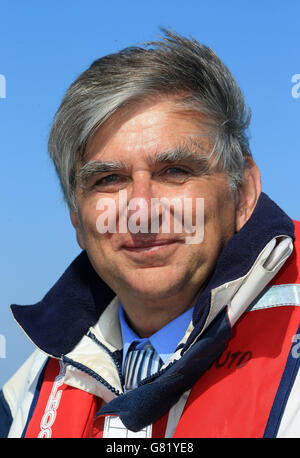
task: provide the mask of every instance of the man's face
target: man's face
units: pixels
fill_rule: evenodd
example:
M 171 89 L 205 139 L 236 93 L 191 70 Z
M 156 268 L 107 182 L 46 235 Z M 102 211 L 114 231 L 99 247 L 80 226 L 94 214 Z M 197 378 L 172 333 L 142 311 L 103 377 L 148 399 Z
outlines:
M 212 272 L 219 254 L 236 229 L 237 217 L 233 196 L 229 188 L 227 177 L 220 171 L 208 171 L 206 158 L 213 146 L 205 134 L 205 127 L 193 116 L 174 111 L 174 107 L 169 100 L 150 105 L 142 105 L 116 116 L 97 132 L 87 145 L 84 165 L 92 161 L 109 162 L 113 170 L 87 174 L 85 178 L 85 190 L 77 186 L 78 214 L 71 212 L 72 221 L 76 228 L 79 245 L 87 251 L 90 260 L 96 271 L 118 295 L 123 303 L 137 303 L 151 307 L 162 307 L 164 303 L 180 303 L 183 311 L 191 306 L 201 288 Z M 150 225 L 151 213 L 149 209 L 153 198 L 181 199 L 188 198 L 193 202 L 193 223 L 196 217 L 196 198 L 204 198 L 204 240 L 200 243 L 186 243 L 186 232 L 176 233 L 172 224 L 175 214 L 170 214 L 171 224 L 169 233 L 100 233 L 97 219 L 103 210 L 99 210 L 99 198 L 110 198 L 116 202 L 116 219 L 120 218 L 119 199 L 120 191 L 126 191 L 127 199 L 139 198 L 140 219 L 148 220 Z M 134 210 L 129 210 L 128 218 L 134 214 Z

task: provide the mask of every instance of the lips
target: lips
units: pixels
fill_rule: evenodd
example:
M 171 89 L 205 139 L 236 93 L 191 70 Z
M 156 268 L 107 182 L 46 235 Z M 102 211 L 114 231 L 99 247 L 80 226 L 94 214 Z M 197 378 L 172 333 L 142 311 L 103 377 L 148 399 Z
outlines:
M 178 242 L 180 240 L 174 239 L 156 239 L 140 238 L 136 238 L 131 240 L 124 243 L 122 247 L 123 248 L 130 251 L 140 251 L 153 249 L 166 246 L 171 245 Z

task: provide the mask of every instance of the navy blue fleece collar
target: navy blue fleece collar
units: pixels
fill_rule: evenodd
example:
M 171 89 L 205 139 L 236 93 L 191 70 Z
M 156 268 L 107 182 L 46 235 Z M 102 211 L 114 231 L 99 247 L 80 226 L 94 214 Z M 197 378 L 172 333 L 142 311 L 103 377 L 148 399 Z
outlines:
M 40 302 L 34 305 L 25 306 L 12 305 L 11 309 L 15 318 L 30 338 L 40 349 L 53 356 L 59 357 L 71 351 L 90 327 L 97 322 L 101 314 L 116 294 L 98 276 L 91 265 L 86 252 L 82 252 L 73 262 L 61 277 Z M 187 342 L 183 352 L 199 333 L 202 328 L 209 310 L 211 290 L 216 287 L 226 282 L 231 281 L 246 274 L 265 245 L 274 237 L 280 235 L 287 235 L 294 238 L 294 226 L 292 221 L 269 197 L 262 193 L 252 216 L 243 228 L 231 238 L 219 258 L 214 271 L 205 288 L 201 293 L 194 310 L 193 319 L 195 328 Z

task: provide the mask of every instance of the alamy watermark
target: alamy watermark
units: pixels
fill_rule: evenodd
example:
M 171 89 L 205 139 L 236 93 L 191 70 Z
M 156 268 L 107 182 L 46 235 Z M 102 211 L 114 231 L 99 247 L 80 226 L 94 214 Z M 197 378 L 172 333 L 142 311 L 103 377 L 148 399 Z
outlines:
M 292 77 L 291 82 L 294 83 L 295 83 L 292 88 L 291 93 L 292 93 L 292 97 L 295 98 L 295 99 L 300 97 L 300 74 L 294 74 Z
M 97 203 L 96 208 L 97 211 L 101 210 L 101 214 L 97 218 L 96 223 L 97 231 L 102 234 L 107 233 L 132 233 L 130 234 L 144 233 L 159 234 L 157 233 L 172 234 L 184 234 L 186 244 L 198 244 L 202 242 L 204 237 L 204 198 L 193 198 L 189 197 L 179 198 L 169 198 L 165 197 L 157 198 L 152 198 L 150 202 L 150 208 L 146 199 L 142 198 L 131 198 L 128 203 L 127 190 L 121 190 L 118 196 L 118 200 L 108 197 L 100 198 Z
M 0 334 L 0 358 L 6 358 L 6 340 L 4 335 Z
M 0 74 L 0 99 L 5 99 L 6 97 L 6 79 L 4 75 L 2 74 Z

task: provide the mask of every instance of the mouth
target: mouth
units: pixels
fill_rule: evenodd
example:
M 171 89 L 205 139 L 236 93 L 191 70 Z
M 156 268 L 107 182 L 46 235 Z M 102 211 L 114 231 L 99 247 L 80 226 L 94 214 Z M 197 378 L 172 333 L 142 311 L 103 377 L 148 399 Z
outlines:
M 123 244 L 122 248 L 128 252 L 139 253 L 156 253 L 159 251 L 164 251 L 174 247 L 180 240 L 174 239 L 133 239 Z

